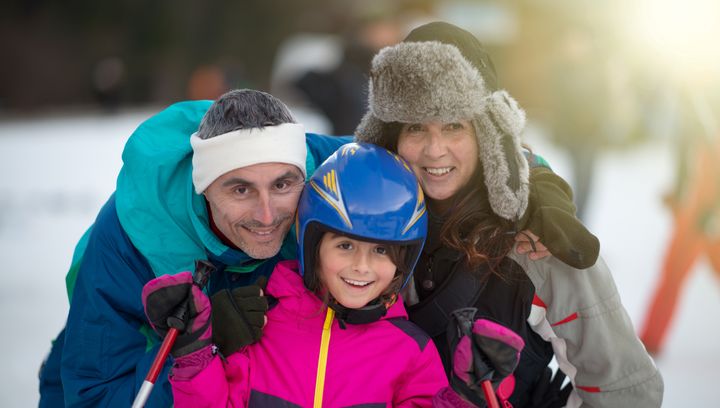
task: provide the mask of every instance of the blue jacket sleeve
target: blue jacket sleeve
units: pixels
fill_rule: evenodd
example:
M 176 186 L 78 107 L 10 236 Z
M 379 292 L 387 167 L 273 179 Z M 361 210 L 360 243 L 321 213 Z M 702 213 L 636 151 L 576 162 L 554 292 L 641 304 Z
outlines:
M 352 136 L 331 136 L 308 133 L 306 135 L 306 140 L 308 147 L 308 153 L 312 155 L 317 167 L 328 157 L 338 149 L 342 145 L 353 142 Z
M 61 372 L 66 406 L 96 407 L 101 406 L 130 406 L 145 377 L 159 347 L 158 339 L 146 323 L 141 297 L 142 286 L 154 276 L 147 262 L 135 249 L 121 227 L 117 217 L 113 195 L 99 213 L 82 259 L 70 306 L 61 366 Z M 166 407 L 172 405 L 171 391 L 167 378 L 170 362 L 167 362 L 146 405 L 148 407 Z

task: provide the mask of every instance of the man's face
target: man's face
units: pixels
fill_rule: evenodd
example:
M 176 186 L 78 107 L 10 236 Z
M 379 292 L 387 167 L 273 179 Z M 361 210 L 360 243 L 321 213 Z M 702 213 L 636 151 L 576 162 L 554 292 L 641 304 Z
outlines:
M 270 258 L 278 253 L 285 237 L 293 223 L 299 197 L 304 185 L 304 179 L 301 172 L 296 166 L 283 163 L 262 163 L 241 168 L 228 172 L 217 179 L 206 189 L 205 193 L 215 225 L 231 242 L 251 257 L 257 259 Z

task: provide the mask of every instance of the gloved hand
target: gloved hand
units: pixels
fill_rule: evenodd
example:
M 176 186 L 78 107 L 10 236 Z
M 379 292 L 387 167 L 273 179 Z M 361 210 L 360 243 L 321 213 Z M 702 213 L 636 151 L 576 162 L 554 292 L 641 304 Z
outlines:
M 254 343 L 260 339 L 266 320 L 265 315 L 268 309 L 268 300 L 263 294 L 267 281 L 267 277 L 260 277 L 255 284 L 236 288 L 231 290 L 225 289 L 220 291 L 212 296 L 213 315 L 212 319 L 215 329 L 213 333 L 213 342 L 218 346 L 221 353 L 226 356 L 230 355 L 243 347 Z
M 180 332 L 171 350 L 171 354 L 176 358 L 190 354 L 210 344 L 212 335 L 211 317 L 211 305 L 208 298 L 197 285 L 193 284 L 193 275 L 189 272 L 182 272 L 175 275 L 163 275 L 148 282 L 143 288 L 142 297 L 145 313 L 151 326 L 163 339 L 171 327 L 177 328 Z M 185 313 L 179 314 L 182 305 L 186 305 Z
M 474 319 L 478 309 L 472 308 L 464 308 L 453 312 L 448 331 L 448 338 L 451 349 L 452 365 L 450 383 L 454 391 L 480 408 L 487 406 L 481 386 L 482 381 L 489 380 L 495 390 L 505 378 L 514 372 L 520 358 L 520 353 L 524 346 L 524 341 L 520 336 L 511 330 L 499 324 L 486 319 Z
M 587 229 L 577 217 L 571 189 L 567 183 L 549 169 L 544 167 L 531 168 L 529 181 L 530 187 L 528 208 L 518 223 L 518 230 L 531 230 L 554 256 L 568 265 L 578 269 L 585 269 L 595 264 L 599 253 L 599 240 L 591 233 Z
M 519 232 L 515 235 L 516 251 L 519 254 L 523 254 L 527 253 L 529 258 L 532 260 L 539 260 L 551 255 L 550 251 L 545 247 L 537 236 L 529 230 L 524 230 Z
M 573 389 L 572 383 L 569 382 L 563 386 L 566 376 L 562 371 L 558 369 L 554 376 L 551 367 L 546 367 L 545 371 L 541 374 L 540 378 L 534 387 L 531 394 L 529 407 L 538 408 L 561 408 L 565 406 L 570 395 Z

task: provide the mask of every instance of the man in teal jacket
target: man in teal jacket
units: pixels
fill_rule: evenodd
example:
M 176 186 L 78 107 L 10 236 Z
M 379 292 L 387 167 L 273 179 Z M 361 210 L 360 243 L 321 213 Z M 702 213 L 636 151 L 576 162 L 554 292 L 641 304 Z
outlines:
M 140 296 L 143 285 L 156 276 L 193 270 L 194 260 L 207 259 L 217 267 L 208 284 L 208 293 L 251 284 L 259 277 L 269 275 L 278 261 L 295 258 L 297 249 L 292 228 L 295 209 L 305 176 L 341 145 L 350 141 L 350 137 L 331 137 L 304 133 L 283 103 L 270 95 L 257 91 L 230 91 L 211 105 L 211 101 L 195 101 L 175 104 L 141 124 L 126 143 L 116 190 L 101 210 L 95 222 L 77 244 L 67 281 L 70 309 L 66 327 L 57 338 L 40 374 L 40 406 L 130 406 L 159 348 L 159 340 L 147 324 Z M 172 406 L 172 397 L 167 379 L 168 362 L 145 406 L 151 407 Z

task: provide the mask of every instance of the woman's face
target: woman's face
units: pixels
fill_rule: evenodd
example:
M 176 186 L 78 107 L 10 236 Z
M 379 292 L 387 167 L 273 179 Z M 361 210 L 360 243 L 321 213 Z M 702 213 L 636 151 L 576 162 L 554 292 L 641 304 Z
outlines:
M 478 148 L 474 129 L 470 121 L 459 121 L 452 123 L 429 122 L 420 124 L 405 124 L 402 128 L 398 140 L 398 154 L 410 163 L 423 188 L 424 192 L 431 200 L 444 200 L 452 197 L 462 188 L 466 185 L 476 170 L 478 163 Z

